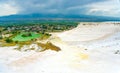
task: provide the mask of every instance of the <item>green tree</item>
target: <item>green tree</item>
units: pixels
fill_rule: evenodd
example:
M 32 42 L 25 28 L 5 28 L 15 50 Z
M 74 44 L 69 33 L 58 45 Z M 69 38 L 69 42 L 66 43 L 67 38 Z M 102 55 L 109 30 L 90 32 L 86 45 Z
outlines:
M 12 39 L 7 38 L 5 41 L 7 42 L 5 43 L 9 43 L 13 42 Z

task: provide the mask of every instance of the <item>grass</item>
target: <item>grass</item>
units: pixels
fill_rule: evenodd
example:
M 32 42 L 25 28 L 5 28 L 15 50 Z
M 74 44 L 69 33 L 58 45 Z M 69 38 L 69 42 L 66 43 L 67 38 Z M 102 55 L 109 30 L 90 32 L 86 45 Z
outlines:
M 3 42 L 1 45 L 2 47 L 6 47 L 7 45 L 7 47 L 11 46 L 15 46 L 17 44 L 13 42 L 14 43 L 7 43 Z
M 36 52 L 42 52 L 48 50 L 58 51 L 56 52 L 61 51 L 61 49 L 50 42 L 46 42 L 48 43 L 36 43 L 38 46 L 42 48 L 43 49 L 41 49 L 38 51 Z M 23 46 L 21 43 L 18 48 L 15 49 L 21 51 Z M 28 50 L 35 50 L 35 48 L 28 48 Z M 26 44 L 29 45 L 31 44 Z M 24 44 L 24 43 L 23 42 L 23 44 Z
M 37 43 L 37 45 L 42 47 L 44 49 L 42 51 L 48 50 L 48 49 L 56 51 L 60 51 L 61 49 L 58 47 L 54 45 L 50 42 L 45 43 L 47 44 L 39 43 Z
M 38 34 L 33 32 L 29 32 L 31 33 L 31 36 L 24 37 L 21 35 L 29 33 L 27 32 L 21 32 L 21 33 L 17 35 L 13 38 L 11 39 L 14 41 L 21 41 L 19 42 L 24 41 L 29 41 L 33 39 L 35 39 L 41 37 L 42 37 L 43 34 Z

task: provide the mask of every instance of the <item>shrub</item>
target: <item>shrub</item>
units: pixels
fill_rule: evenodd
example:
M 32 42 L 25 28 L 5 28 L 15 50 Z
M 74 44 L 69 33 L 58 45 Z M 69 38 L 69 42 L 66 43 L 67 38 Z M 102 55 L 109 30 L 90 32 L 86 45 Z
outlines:
M 22 37 L 28 37 L 33 35 L 30 33 L 25 33 L 27 34 L 22 34 Z
M 15 41 L 16 45 L 18 42 L 19 41 Z
M 13 42 L 12 39 L 7 38 L 5 41 L 7 42 L 5 43 L 9 43 Z

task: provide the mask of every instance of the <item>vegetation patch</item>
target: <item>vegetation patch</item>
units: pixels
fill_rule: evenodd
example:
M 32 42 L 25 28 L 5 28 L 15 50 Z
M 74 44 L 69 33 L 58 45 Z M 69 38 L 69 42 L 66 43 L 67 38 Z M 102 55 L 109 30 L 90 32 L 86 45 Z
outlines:
M 37 43 L 39 47 L 40 46 L 44 49 L 42 51 L 48 50 L 48 49 L 56 51 L 60 51 L 61 49 L 58 47 L 54 45 L 50 42 L 45 43 L 47 44 L 39 43 Z
M 28 41 L 38 38 L 42 37 L 43 34 L 40 34 L 32 32 L 23 32 L 21 33 L 20 33 L 13 38 L 11 39 L 14 41 Z

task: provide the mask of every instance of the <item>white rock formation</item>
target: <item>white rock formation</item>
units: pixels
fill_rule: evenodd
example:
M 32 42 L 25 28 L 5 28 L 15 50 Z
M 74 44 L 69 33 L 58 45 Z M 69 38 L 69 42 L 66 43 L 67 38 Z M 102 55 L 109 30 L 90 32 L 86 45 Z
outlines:
M 114 23 L 110 22 L 111 23 L 105 22 L 106 23 L 101 22 L 103 23 L 80 23 L 83 24 L 88 24 L 86 25 L 80 25 L 76 28 L 75 29 L 60 33 L 56 33 L 53 35 L 58 36 L 59 36 L 59 39 L 54 37 L 50 39 L 51 42 L 62 49 L 61 50 L 60 52 L 57 52 L 49 50 L 42 52 L 28 51 L 30 52 L 22 52 L 14 50 L 9 47 L 3 48 L 2 46 L 0 49 L 0 73 L 120 73 L 120 55 L 118 50 L 120 50 L 120 25 L 114 25 Z M 25 46 L 24 50 L 25 49 L 34 47 L 37 48 L 39 48 L 33 44 L 34 45 L 29 46 Z M 62 41 L 60 40 L 61 38 L 62 40 Z M 117 52 L 117 54 L 114 53 Z M 96 25 L 91 25 L 94 24 Z
M 43 49 L 41 47 L 36 44 L 33 44 L 29 45 L 23 45 L 25 46 L 21 47 L 21 51 L 28 51 L 32 50 L 37 51 L 41 51 Z

